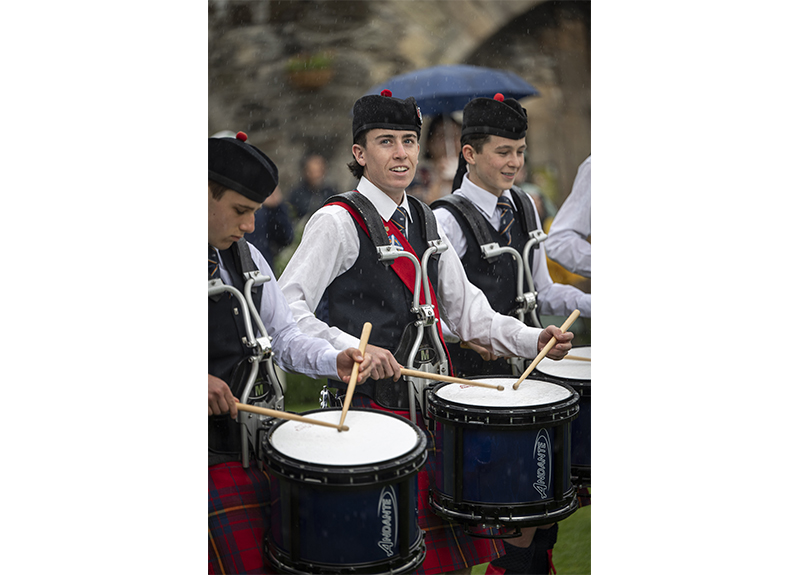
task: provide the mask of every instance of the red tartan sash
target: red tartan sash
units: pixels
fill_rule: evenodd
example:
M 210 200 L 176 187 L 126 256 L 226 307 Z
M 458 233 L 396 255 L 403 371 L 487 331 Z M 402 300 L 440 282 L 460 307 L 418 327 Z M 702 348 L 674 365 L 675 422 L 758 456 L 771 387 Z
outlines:
M 397 257 L 390 266 L 410 292 L 414 293 L 416 273 L 413 263 L 404 257 Z M 453 368 L 441 328 L 441 322 L 436 295 L 429 278 L 428 283 L 430 288 L 431 298 L 435 316 L 437 320 L 436 325 L 437 331 L 448 362 L 448 371 L 453 376 Z M 419 260 L 420 259 L 407 239 L 394 223 L 382 220 L 387 228 L 389 234 L 394 236 L 401 244 L 404 250 L 414 255 Z M 360 214 L 349 205 L 343 202 L 333 202 L 329 205 L 340 206 L 347 210 L 353 218 L 367 235 L 369 238 L 369 233 L 366 224 Z M 420 304 L 426 303 L 424 286 L 420 288 Z

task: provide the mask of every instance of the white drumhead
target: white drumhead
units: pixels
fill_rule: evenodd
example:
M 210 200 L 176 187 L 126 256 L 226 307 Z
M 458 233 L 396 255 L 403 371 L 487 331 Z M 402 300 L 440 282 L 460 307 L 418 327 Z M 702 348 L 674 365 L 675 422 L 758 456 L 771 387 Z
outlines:
M 565 379 L 582 380 L 591 380 L 591 362 L 567 359 L 556 361 L 545 358 L 534 368 L 544 374 L 551 376 Z M 591 346 L 573 348 L 569 351 L 569 355 L 591 358 Z
M 413 450 L 417 444 L 418 435 L 410 423 L 382 413 L 378 411 L 360 411 L 348 410 L 344 423 L 350 430 L 340 432 L 336 429 L 312 424 L 288 420 L 279 425 L 270 436 L 270 442 L 274 448 L 284 455 L 309 463 L 315 464 L 353 466 L 377 463 L 397 458 Z M 303 416 L 339 425 L 342 410 L 330 410 L 307 414 Z
M 482 407 L 505 407 L 509 408 L 538 406 L 568 399 L 572 393 L 566 388 L 556 384 L 542 381 L 527 379 L 522 382 L 517 390 L 512 389 L 518 378 L 499 378 L 475 379 L 477 381 L 494 385 L 500 385 L 504 387 L 502 391 L 480 387 L 454 383 L 445 385 L 435 391 L 436 395 L 442 399 L 461 404 Z

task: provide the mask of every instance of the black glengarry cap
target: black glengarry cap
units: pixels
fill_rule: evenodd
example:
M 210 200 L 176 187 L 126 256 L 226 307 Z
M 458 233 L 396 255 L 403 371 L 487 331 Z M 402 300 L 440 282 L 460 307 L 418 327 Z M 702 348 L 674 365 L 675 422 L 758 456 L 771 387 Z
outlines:
M 247 135 L 242 132 L 238 132 L 235 138 L 209 138 L 208 159 L 208 178 L 260 204 L 274 191 L 278 184 L 278 169 L 274 162 L 260 150 L 254 146 L 246 143 Z
M 477 98 L 470 101 L 463 110 L 462 137 L 471 134 L 488 134 L 516 140 L 525 138 L 527 127 L 527 111 L 514 99 L 506 99 L 499 93 L 492 98 Z
M 422 122 L 421 112 L 413 97 L 402 99 L 392 97 L 392 92 L 388 90 L 383 90 L 380 95 L 369 95 L 361 97 L 355 104 L 353 110 L 353 138 L 354 142 L 358 135 L 365 131 L 378 128 L 397 130 L 407 130 L 414 131 L 419 138 Z

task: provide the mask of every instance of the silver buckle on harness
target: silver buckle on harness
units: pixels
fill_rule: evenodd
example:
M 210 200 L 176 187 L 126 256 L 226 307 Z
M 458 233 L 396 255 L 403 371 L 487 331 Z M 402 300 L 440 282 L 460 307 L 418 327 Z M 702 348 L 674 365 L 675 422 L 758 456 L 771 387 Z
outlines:
M 436 319 L 434 309 L 432 305 L 428 304 L 421 304 L 415 311 L 419 319 L 415 323 L 416 326 L 420 326 L 427 327 L 435 325 Z
M 532 311 L 536 308 L 536 294 L 531 292 L 525 292 L 522 296 L 518 296 L 516 300 L 520 305 L 517 311 L 526 314 Z
M 535 245 L 540 243 L 546 239 L 547 235 L 541 229 L 537 229 L 529 233 L 530 239 L 535 240 L 532 244 Z
M 388 245 L 382 246 L 377 247 L 378 257 L 379 261 L 384 263 L 386 266 L 391 265 L 398 256 L 405 251 L 392 244 Z
M 481 245 L 481 252 L 484 258 L 486 259 L 499 256 L 500 254 L 504 252 L 496 241 L 488 244 Z

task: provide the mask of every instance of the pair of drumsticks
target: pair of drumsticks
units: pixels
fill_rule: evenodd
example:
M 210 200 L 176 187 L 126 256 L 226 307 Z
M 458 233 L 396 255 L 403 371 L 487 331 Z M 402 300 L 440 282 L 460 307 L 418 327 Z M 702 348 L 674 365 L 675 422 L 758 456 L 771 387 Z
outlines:
M 356 386 L 360 362 L 356 362 L 353 366 L 344 401 L 339 424 L 330 423 L 290 413 L 237 403 L 237 409 L 265 415 L 276 418 L 291 420 L 334 428 L 341 432 L 350 430 L 344 423 Z M 500 391 L 504 389 L 502 385 L 493 385 L 471 380 L 419 371 L 406 368 L 401 368 L 401 374 L 408 376 L 493 389 Z M 552 337 L 521 376 L 513 385 L 513 389 L 517 390 L 519 386 L 555 345 L 557 341 L 555 337 Z M 363 327 L 358 349 L 364 355 L 372 327 L 371 322 L 366 322 Z M 574 310 L 560 328 L 563 334 L 579 316 L 579 310 Z M 587 358 L 567 355 L 564 359 L 572 359 L 584 361 L 591 361 Z

